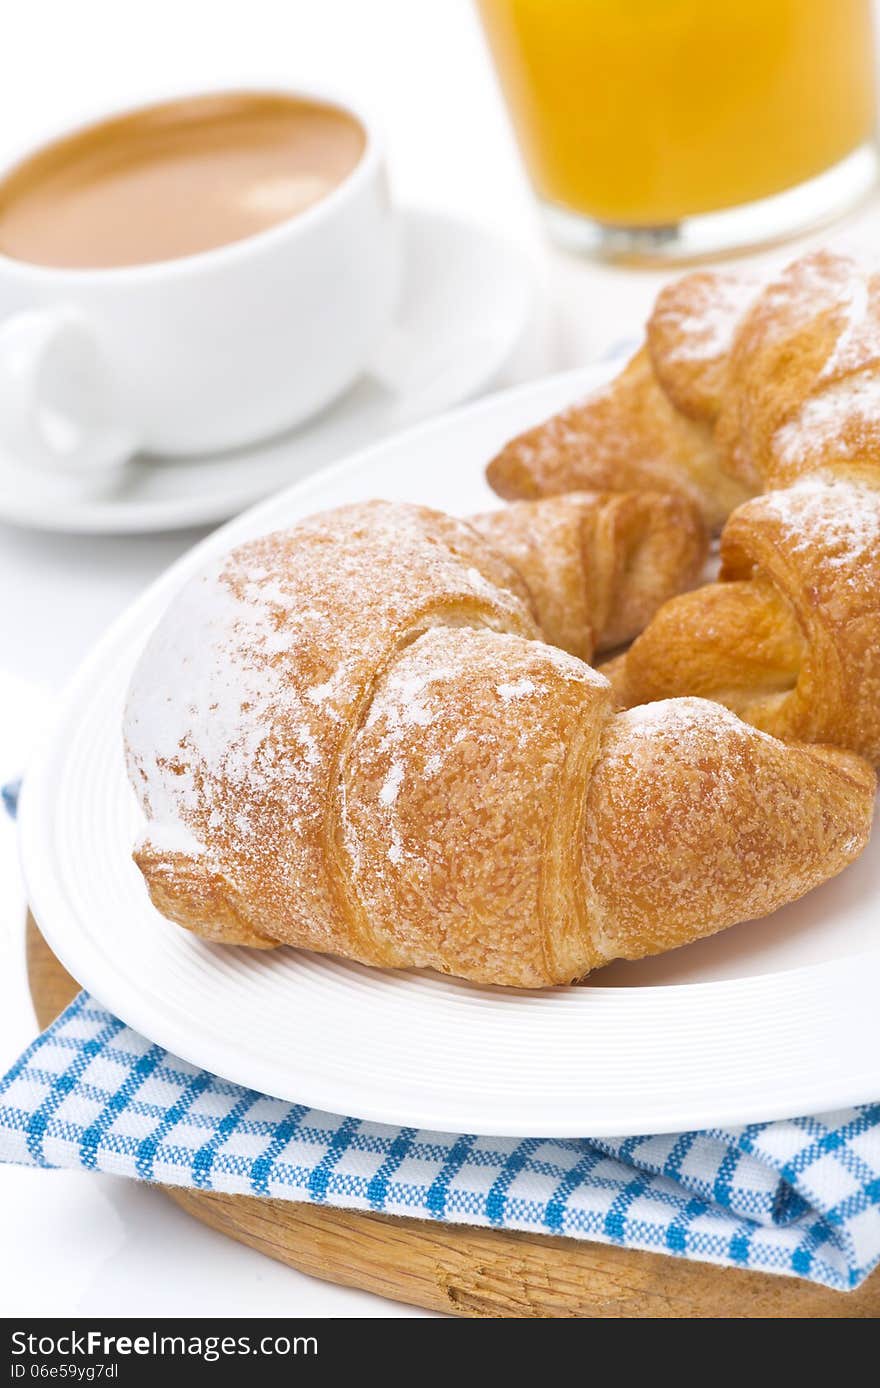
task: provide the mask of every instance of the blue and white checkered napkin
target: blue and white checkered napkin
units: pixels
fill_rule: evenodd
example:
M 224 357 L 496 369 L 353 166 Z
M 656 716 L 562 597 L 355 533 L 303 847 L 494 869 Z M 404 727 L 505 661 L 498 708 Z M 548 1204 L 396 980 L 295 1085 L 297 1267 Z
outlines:
M 107 1171 L 145 1181 L 363 1209 L 434 1220 L 567 1235 L 723 1264 L 798 1276 L 839 1289 L 854 1288 L 880 1260 L 880 1103 L 809 1118 L 725 1130 L 607 1140 L 514 1139 L 456 1135 L 387 1126 L 312 1110 L 255 1093 L 198 1070 L 125 1026 L 83 992 L 0 1080 L 0 1160 L 30 1165 Z

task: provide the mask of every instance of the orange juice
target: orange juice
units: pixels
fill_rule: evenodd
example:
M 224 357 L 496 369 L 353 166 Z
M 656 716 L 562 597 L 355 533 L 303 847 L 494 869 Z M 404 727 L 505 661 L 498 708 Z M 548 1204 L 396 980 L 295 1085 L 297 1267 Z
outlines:
M 500 73 L 522 151 L 537 192 L 546 202 L 614 226 L 659 226 L 687 217 L 743 205 L 795 186 L 831 168 L 871 137 L 875 120 L 874 57 L 870 0 L 477 0 Z

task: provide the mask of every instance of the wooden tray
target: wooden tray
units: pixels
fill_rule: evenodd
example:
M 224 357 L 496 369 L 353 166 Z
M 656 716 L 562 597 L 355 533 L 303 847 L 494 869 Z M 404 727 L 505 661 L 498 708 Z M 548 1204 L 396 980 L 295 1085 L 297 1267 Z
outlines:
M 320 1278 L 434 1310 L 468 1317 L 723 1318 L 873 1318 L 880 1315 L 880 1268 L 857 1292 L 842 1294 L 793 1279 L 707 1265 L 571 1239 L 438 1224 L 244 1196 L 231 1196 L 165 1187 L 164 1193 L 201 1222 L 298 1270 Z M 56 960 L 29 916 L 27 924 L 27 961 L 30 989 L 39 1024 L 44 1028 L 74 996 L 79 987 Z

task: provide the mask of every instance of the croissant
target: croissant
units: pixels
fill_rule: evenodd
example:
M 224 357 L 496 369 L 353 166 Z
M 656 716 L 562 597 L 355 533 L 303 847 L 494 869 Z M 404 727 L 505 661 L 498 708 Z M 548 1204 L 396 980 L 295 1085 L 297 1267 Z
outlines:
M 582 402 L 509 442 L 487 467 L 488 482 L 504 498 L 538 497 L 582 488 L 678 490 L 698 504 L 709 527 L 717 530 L 735 507 L 757 492 L 786 485 L 828 463 L 880 460 L 880 275 L 847 254 L 825 249 L 799 259 L 763 287 L 748 277 L 702 271 L 672 282 L 659 295 L 647 325 L 645 345 L 611 383 Z
M 773 489 L 735 509 L 722 534 L 720 582 L 664 605 L 627 654 L 606 669 L 624 705 L 692 693 L 716 699 L 756 726 L 781 737 L 832 743 L 880 763 L 880 409 L 880 281 L 848 257 L 822 250 L 797 262 L 757 297 L 743 319 L 730 352 L 715 432 L 731 468 L 752 485 Z
M 625 705 L 689 692 L 717 699 L 755 725 L 781 737 L 828 743 L 853 750 L 880 764 L 880 479 L 872 468 L 850 466 L 757 498 L 735 511 L 722 534 L 720 581 L 665 604 L 610 673 L 618 696 Z
M 751 478 L 733 473 L 715 436 L 725 392 L 728 368 L 735 337 L 757 287 L 747 276 L 700 271 L 670 283 L 660 292 L 647 325 L 645 343 L 617 377 L 581 402 L 511 440 L 487 466 L 487 481 L 500 496 L 509 499 L 548 496 L 590 486 L 624 490 L 647 488 L 683 493 L 698 506 L 708 527 L 717 531 L 733 508 L 755 491 Z
M 341 508 L 236 549 L 186 584 L 149 640 L 131 682 L 125 718 L 128 768 L 148 824 L 134 856 L 159 911 L 211 941 L 258 946 L 289 944 L 385 967 L 424 967 L 486 983 L 539 987 L 571 981 L 615 957 L 632 958 L 671 948 L 774 909 L 840 871 L 860 853 L 870 830 L 875 776 L 856 755 L 820 747 L 783 744 L 713 702 L 686 697 L 617 714 L 608 682 L 577 657 L 544 639 L 538 616 L 556 611 L 547 590 L 552 565 L 522 562 L 522 512 L 503 521 L 480 518 L 478 528 L 428 509 L 378 502 Z M 600 584 L 575 627 L 561 632 L 585 649 L 627 618 L 627 598 L 610 603 Z M 580 498 L 580 536 L 601 534 L 604 499 Z M 571 511 L 562 514 L 561 573 L 571 585 Z
M 590 663 L 595 654 L 631 641 L 665 599 L 697 581 L 707 556 L 708 538 L 697 509 L 678 494 L 644 493 L 571 493 L 537 502 L 520 502 L 471 518 L 471 523 L 514 568 L 527 587 L 535 615 L 545 639 Z
M 697 505 L 707 525 L 715 531 L 733 508 L 750 494 L 748 488 L 723 470 L 710 423 L 679 412 L 659 383 L 648 351 L 642 348 L 617 378 L 585 400 L 510 441 L 487 467 L 486 476 L 495 493 L 506 499 L 532 499 L 585 489 L 636 491 L 644 488 L 682 494 Z
M 850 461 L 880 463 L 880 275 L 851 256 L 826 249 L 815 252 L 793 263 L 749 304 L 731 343 L 714 436 L 726 470 L 753 491 L 783 488 L 826 465 Z

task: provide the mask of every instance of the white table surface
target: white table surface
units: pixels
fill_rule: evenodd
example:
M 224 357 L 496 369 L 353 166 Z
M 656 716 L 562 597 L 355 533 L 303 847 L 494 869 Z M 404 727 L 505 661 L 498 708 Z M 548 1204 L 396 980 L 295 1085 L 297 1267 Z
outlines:
M 548 250 L 539 230 L 470 0 L 139 0 L 9 0 L 5 11 L 0 90 L 0 158 L 99 104 L 123 104 L 168 88 L 262 80 L 328 82 L 368 103 L 384 127 L 394 194 L 398 201 L 440 207 L 505 233 L 526 248 L 538 270 L 544 306 L 540 336 L 522 356 L 516 374 L 537 374 L 585 362 L 615 342 L 635 336 L 660 279 L 656 274 L 601 269 Z M 0 1313 L 9 1316 L 195 1315 L 393 1317 L 425 1313 L 294 1273 L 199 1226 L 155 1191 L 109 1177 L 0 1168 Z M 0 781 L 19 772 L 51 700 L 104 627 L 148 582 L 197 539 L 200 532 L 120 539 L 48 536 L 0 526 Z M 0 1073 L 36 1033 L 25 984 L 23 949 L 24 898 L 16 866 L 14 829 L 0 824 Z

